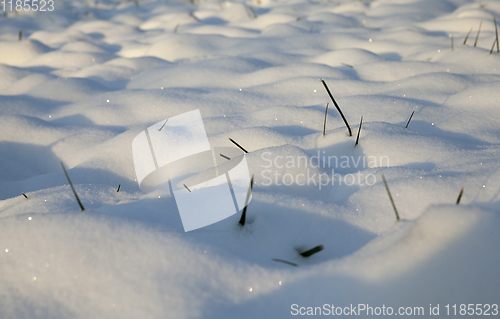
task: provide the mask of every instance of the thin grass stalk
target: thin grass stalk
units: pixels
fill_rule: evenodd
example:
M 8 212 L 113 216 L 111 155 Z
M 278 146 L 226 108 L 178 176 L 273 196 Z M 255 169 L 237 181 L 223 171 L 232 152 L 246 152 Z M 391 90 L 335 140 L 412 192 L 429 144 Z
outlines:
M 466 36 L 464 40 L 463 45 L 466 45 L 467 39 L 468 41 L 469 36 L 471 33 L 473 29 L 472 27 Z
M 474 43 L 474 47 L 478 46 L 477 45 L 478 40 L 480 33 L 482 24 L 482 20 L 481 19 L 479 26 L 475 41 Z
M 406 128 L 408 128 L 408 126 L 413 116 L 415 111 L 414 110 L 411 114 L 411 115 L 405 127 Z
M 363 119 L 363 116 L 361 116 L 361 119 L 358 131 L 356 140 L 355 144 L 355 148 L 358 144 L 360 135 Z
M 324 247 L 323 245 L 319 245 L 311 249 L 304 252 L 300 253 L 300 255 L 307 258 L 308 257 L 312 256 L 312 255 L 321 251 L 325 248 Z
M 350 127 L 347 121 L 340 108 L 335 100 L 328 87 L 324 80 L 321 80 L 327 92 L 335 106 L 337 110 L 341 116 L 348 130 L 349 134 L 349 136 L 352 136 L 352 132 Z
M 232 139 L 230 137 L 229 139 L 230 141 L 239 148 L 245 153 L 247 153 L 249 152 L 240 145 Z
M 327 114 L 329 103 L 327 103 L 325 111 L 324 124 L 323 132 L 323 136 L 325 136 L 326 132 L 326 126 L 327 118 Z
M 457 199 L 456 204 L 457 206 L 460 202 L 463 194 L 463 190 L 465 189 L 462 188 Z
M 382 178 L 387 192 L 392 205 L 396 216 L 397 221 L 400 221 L 400 218 L 395 204 L 393 198 L 391 194 L 387 183 L 384 175 L 382 173 Z
M 247 193 L 244 209 L 243 209 L 241 217 L 239 221 L 239 223 L 242 227 L 243 226 L 245 225 L 246 217 L 246 212 L 250 198 L 252 192 L 253 186 L 254 177 L 252 174 L 252 176 L 249 187 Z
M 85 209 L 80 200 L 73 185 L 67 172 L 63 163 L 61 161 L 61 165 L 72 190 L 76 200 L 80 207 L 81 211 L 84 211 Z

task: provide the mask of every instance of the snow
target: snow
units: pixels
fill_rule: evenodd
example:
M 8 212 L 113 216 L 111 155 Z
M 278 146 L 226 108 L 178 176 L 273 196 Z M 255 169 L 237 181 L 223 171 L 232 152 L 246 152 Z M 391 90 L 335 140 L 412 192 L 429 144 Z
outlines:
M 440 305 L 440 315 L 446 317 L 446 304 L 499 304 L 500 228 L 500 111 L 499 106 L 500 52 L 489 53 L 496 37 L 493 17 L 500 21 L 499 1 L 446 0 L 280 1 L 276 0 L 184 1 L 56 1 L 54 12 L 8 12 L 0 17 L 0 311 L 3 318 L 294 318 L 292 307 L 348 306 L 361 303 L 377 307 L 424 307 L 427 318 L 430 306 Z M 240 213 L 203 228 L 185 233 L 175 199 L 166 188 L 145 192 L 139 188 L 132 150 L 133 139 L 152 125 L 162 126 L 167 118 L 196 110 L 200 112 L 211 147 L 240 162 L 246 162 L 255 182 L 245 226 L 238 224 Z M 352 138 L 322 85 L 322 78 L 328 85 L 353 130 Z M 81 212 L 59 162 L 64 163 L 86 211 Z M 398 223 L 380 175 L 385 175 L 401 219 Z M 305 259 L 300 253 L 322 244 L 325 249 Z M 235 140 L 249 152 L 244 158 L 228 138 Z M 354 145 L 361 115 L 363 123 L 358 146 Z M 329 103 L 325 137 L 323 131 L 325 104 Z M 216 158 L 221 168 L 233 165 L 222 158 Z M 459 206 L 455 204 L 461 189 L 465 189 Z M 239 193 L 245 194 L 245 186 L 237 184 Z M 480 21 L 482 30 L 474 47 Z M 466 46 L 462 42 L 472 27 Z

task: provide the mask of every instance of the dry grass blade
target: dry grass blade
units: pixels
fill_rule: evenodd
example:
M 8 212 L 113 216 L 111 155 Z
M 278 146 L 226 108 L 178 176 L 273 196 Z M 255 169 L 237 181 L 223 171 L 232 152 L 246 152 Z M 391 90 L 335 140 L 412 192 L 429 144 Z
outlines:
M 325 111 L 324 126 L 323 132 L 323 136 L 325 136 L 326 132 L 326 126 L 327 118 L 327 114 L 329 103 L 327 103 Z
M 463 194 L 463 190 L 465 189 L 462 188 L 457 199 L 456 204 L 457 206 L 460 202 Z
M 469 36 L 473 29 L 472 27 L 466 36 L 464 40 L 463 45 L 466 45 L 467 39 L 468 41 Z
M 337 110 L 341 116 L 348 130 L 349 134 L 349 136 L 352 136 L 352 132 L 350 127 L 340 108 L 335 100 L 328 87 L 324 80 L 320 79 L 323 84 L 327 92 L 335 106 Z
M 245 153 L 247 153 L 249 152 L 240 145 L 232 139 L 230 137 L 229 140 L 239 148 Z
M 391 194 L 387 183 L 384 175 L 382 173 L 382 178 L 387 192 L 392 205 L 396 215 L 397 221 L 400 221 L 400 218 L 397 210 L 393 199 Z
M 500 52 L 499 40 L 498 35 L 498 28 L 496 20 L 496 19 L 495 15 L 493 18 L 494 18 L 495 29 L 496 39 L 497 48 L 497 52 Z
M 246 217 L 246 212 L 250 198 L 252 192 L 253 186 L 254 177 L 252 174 L 252 176 L 249 187 L 247 193 L 246 199 L 245 201 L 245 205 L 243 209 L 241 217 L 239 221 L 239 225 L 240 223 L 242 227 L 243 226 L 245 225 Z
M 68 181 L 75 197 L 82 211 L 84 211 L 85 210 L 79 198 L 67 172 L 63 163 L 61 161 L 61 165 L 63 169 L 63 170 Z
M 314 254 L 323 250 L 324 248 L 324 246 L 323 245 L 319 245 L 311 249 L 304 252 L 300 253 L 300 255 L 307 258 Z
M 497 39 L 495 39 L 489 53 L 491 55 L 495 46 L 496 42 L 497 44 Z
M 476 37 L 474 44 L 474 47 L 478 46 L 477 45 L 478 39 L 480 34 L 482 23 L 482 21 L 480 21 L 479 27 Z
M 415 111 L 414 110 L 411 114 L 411 115 L 405 127 L 406 128 L 408 128 L 408 126 L 413 116 Z
M 355 144 L 355 148 L 358 144 L 360 135 L 362 125 L 363 117 L 362 115 L 361 118 L 361 119 L 358 131 L 356 140 Z
M 158 131 L 161 131 L 164 127 L 168 121 L 168 119 L 166 119 L 164 123 L 160 128 Z

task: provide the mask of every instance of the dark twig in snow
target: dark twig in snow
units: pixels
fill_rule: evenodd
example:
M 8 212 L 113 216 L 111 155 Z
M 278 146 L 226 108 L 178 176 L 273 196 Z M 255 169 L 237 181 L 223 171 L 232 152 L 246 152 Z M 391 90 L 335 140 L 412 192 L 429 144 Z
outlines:
M 400 218 L 397 210 L 393 199 L 388 186 L 384 175 L 382 173 L 382 178 L 387 192 L 392 205 L 396 215 L 397 221 L 400 221 Z
M 61 165 L 68 181 L 75 197 L 82 211 L 84 211 L 85 210 L 76 192 L 68 174 L 63 163 L 61 161 Z
M 117 192 L 121 191 L 120 190 L 121 185 L 120 183 L 117 189 Z
M 327 114 L 329 103 L 327 103 L 325 111 L 324 126 L 323 132 L 323 136 L 325 136 L 326 132 L 326 126 L 327 118 Z
M 463 45 L 466 45 L 467 39 L 468 41 L 469 36 L 473 29 L 472 27 L 466 36 L 464 40 Z
M 495 39 L 489 53 L 491 55 L 495 46 L 496 42 L 497 44 L 497 39 Z
M 355 144 L 355 148 L 358 144 L 360 135 L 362 124 L 363 116 L 361 116 L 361 119 L 360 124 L 358 130 L 356 141 Z
M 304 257 L 309 257 L 314 254 L 323 250 L 324 249 L 323 245 L 319 245 L 311 249 L 301 253 L 299 254 Z
M 28 199 L 28 196 L 24 193 L 22 193 L 23 196 L 27 199 Z
M 185 187 L 190 193 L 191 191 L 186 184 L 183 184 L 184 188 Z
M 478 40 L 481 29 L 482 23 L 482 21 L 480 21 L 479 29 L 478 30 L 474 44 L 474 47 L 478 46 L 477 45 Z
M 495 16 L 493 17 L 494 19 L 495 28 L 496 40 L 497 48 L 497 52 L 500 52 L 499 42 L 498 33 L 498 28 Z
M 349 134 L 349 136 L 352 136 L 352 132 L 350 127 L 340 108 L 335 100 L 328 87 L 324 80 L 320 79 L 323 84 L 327 92 L 334 104 L 337 110 L 341 116 L 348 130 Z
M 243 226 L 245 225 L 246 217 L 246 212 L 250 198 L 252 192 L 253 186 L 254 177 L 252 174 L 252 176 L 249 187 L 247 193 L 246 199 L 245 201 L 245 205 L 243 209 L 241 217 L 239 221 L 239 225 L 240 223 L 242 227 Z
M 23 32 L 22 30 L 19 30 L 18 38 L 20 42 L 22 40 Z
M 220 154 L 221 157 L 227 159 L 225 160 L 230 160 L 232 159 L 222 154 Z
M 167 118 L 164 123 L 160 128 L 158 131 L 161 131 L 164 127 L 166 124 L 168 120 Z
M 457 206 L 460 202 L 463 194 L 463 190 L 465 189 L 462 188 L 457 199 L 456 204 Z
M 245 153 L 247 153 L 249 152 L 245 149 L 232 139 L 230 137 L 229 140 L 239 148 Z
M 411 115 L 405 127 L 406 128 L 408 128 L 408 126 L 413 116 L 415 111 L 414 110 L 411 114 Z

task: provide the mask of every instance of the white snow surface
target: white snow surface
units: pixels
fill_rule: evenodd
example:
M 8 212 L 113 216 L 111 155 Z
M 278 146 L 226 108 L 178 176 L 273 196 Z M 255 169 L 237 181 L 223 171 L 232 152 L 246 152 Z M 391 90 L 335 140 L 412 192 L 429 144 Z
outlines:
M 500 304 L 500 54 L 496 49 L 494 16 L 500 22 L 500 2 L 493 0 L 416 0 L 310 1 L 302 0 L 98 1 L 56 0 L 54 12 L 6 12 L 0 19 L 0 318 L 294 318 L 292 307 L 346 306 L 361 303 L 376 307 L 424 307 L 427 318 L 430 304 L 439 305 L 444 318 L 446 304 Z M 160 191 L 145 193 L 138 188 L 132 155 L 132 139 L 144 129 L 170 117 L 199 108 L 212 147 L 234 147 L 227 138 L 232 138 L 250 152 L 245 156 L 255 183 L 245 226 L 238 225 L 240 214 L 196 231 L 184 232 L 174 196 Z M 374 184 L 321 184 L 333 167 L 324 165 L 329 156 L 364 161 L 385 158 L 369 165 L 335 166 L 339 176 L 375 176 Z M 353 130 L 351 138 L 320 80 L 325 80 Z M 59 162 L 64 163 L 85 209 L 81 212 Z M 397 220 L 380 175 L 385 175 L 401 220 Z M 305 259 L 299 253 L 322 244 L 325 249 Z M 323 130 L 326 102 L 330 102 L 325 137 Z M 363 120 L 358 146 L 354 146 L 361 116 Z M 300 159 L 321 165 L 299 166 Z M 462 187 L 461 204 L 454 204 Z

